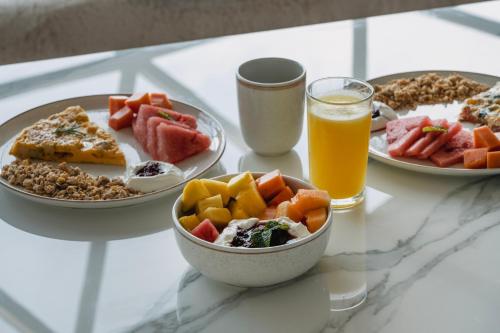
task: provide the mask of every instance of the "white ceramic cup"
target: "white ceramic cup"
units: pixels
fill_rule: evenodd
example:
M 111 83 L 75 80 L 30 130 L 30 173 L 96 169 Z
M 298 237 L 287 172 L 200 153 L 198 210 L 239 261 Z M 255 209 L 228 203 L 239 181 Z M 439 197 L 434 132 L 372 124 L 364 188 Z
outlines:
M 239 68 L 236 74 L 240 124 L 244 139 L 248 146 L 253 149 L 256 153 L 264 155 L 278 155 L 290 151 L 297 143 L 301 134 L 303 125 L 305 90 L 306 72 L 303 66 L 294 60 L 282 58 L 260 58 L 244 62 Z

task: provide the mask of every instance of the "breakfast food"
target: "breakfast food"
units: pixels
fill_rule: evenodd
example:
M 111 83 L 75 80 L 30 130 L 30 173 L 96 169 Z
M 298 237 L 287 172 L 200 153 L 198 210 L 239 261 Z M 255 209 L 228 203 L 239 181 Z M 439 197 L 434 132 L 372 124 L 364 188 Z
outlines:
M 485 125 L 492 129 L 494 131 L 500 131 L 500 82 L 497 82 L 495 86 L 486 91 L 480 93 L 466 100 L 465 101 L 460 114 L 459 119 L 465 121 Z
M 67 165 L 65 162 L 55 165 L 45 162 L 26 159 L 24 160 L 17 160 L 7 165 L 2 168 L 1 176 L 5 179 L 12 185 L 19 186 L 28 191 L 40 195 L 59 199 L 80 200 L 106 200 L 126 198 L 141 194 L 141 192 L 128 188 L 121 179 L 110 179 L 104 176 L 94 177 L 81 170 L 80 168 Z
M 152 192 L 158 190 L 168 188 L 177 184 L 184 179 L 184 174 L 182 170 L 171 164 L 159 161 L 146 161 L 135 165 L 129 169 L 125 180 L 128 187 L 144 193 Z
M 385 84 L 379 84 L 374 86 L 375 91 L 374 100 L 382 102 L 386 104 L 394 110 L 413 109 L 418 105 L 425 104 L 450 103 L 456 100 L 460 101 L 480 93 L 488 89 L 487 86 L 457 74 L 450 75 L 446 77 L 441 76 L 435 73 L 428 73 L 412 78 L 404 78 L 391 81 Z
M 397 119 L 397 113 L 391 108 L 382 102 L 374 101 L 372 108 L 372 114 L 371 131 L 376 131 L 384 129 L 389 121 Z
M 50 161 L 84 163 L 90 163 L 120 165 L 125 165 L 125 158 L 117 143 L 113 137 L 95 124 L 90 122 L 87 114 L 84 109 L 79 106 L 72 106 L 59 113 L 51 115 L 46 119 L 41 119 L 31 126 L 24 129 L 16 139 L 9 153 L 20 159 L 38 159 Z
M 326 222 L 330 198 L 326 191 L 305 189 L 299 189 L 295 194 L 285 181 L 279 170 L 275 170 L 255 179 L 250 172 L 245 172 L 231 178 L 227 183 L 209 179 L 194 179 L 186 184 L 181 199 L 181 207 L 182 213 L 179 219 L 180 224 L 194 235 L 207 241 L 226 246 L 257 247 L 274 246 L 292 242 L 318 230 Z

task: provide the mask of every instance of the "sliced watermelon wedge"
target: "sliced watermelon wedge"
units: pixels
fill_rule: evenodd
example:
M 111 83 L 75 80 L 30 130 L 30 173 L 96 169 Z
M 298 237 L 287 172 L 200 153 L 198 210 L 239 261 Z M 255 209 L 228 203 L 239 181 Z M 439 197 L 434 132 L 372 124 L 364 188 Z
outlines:
M 215 227 L 209 219 L 205 219 L 196 227 L 191 231 L 192 235 L 193 235 L 201 239 L 209 242 L 212 243 L 218 238 L 219 234 L 219 233 Z

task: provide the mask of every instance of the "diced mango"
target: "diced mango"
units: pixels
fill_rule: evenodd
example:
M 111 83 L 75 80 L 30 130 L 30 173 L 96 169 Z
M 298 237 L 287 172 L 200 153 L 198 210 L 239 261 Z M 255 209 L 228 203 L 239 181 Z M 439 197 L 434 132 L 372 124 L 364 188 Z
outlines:
M 488 152 L 487 155 L 487 168 L 500 168 L 500 151 L 496 151 L 492 152 Z
M 209 219 L 216 227 L 220 228 L 224 228 L 232 219 L 231 212 L 226 208 L 218 208 L 210 207 L 206 209 L 201 213 L 197 215 L 199 220 Z
M 196 212 L 199 213 L 203 212 L 206 209 L 210 207 L 219 208 L 223 208 L 223 203 L 222 198 L 220 194 L 217 194 L 217 195 L 206 198 L 201 200 L 197 202 L 196 207 Z
M 329 195 L 327 191 L 321 190 L 299 189 L 296 195 L 292 198 L 292 202 L 299 211 L 303 214 L 311 210 L 323 207 L 325 208 L 329 206 L 331 200 Z
M 200 224 L 200 220 L 198 218 L 194 213 L 193 215 L 183 216 L 179 218 L 179 221 L 184 228 L 189 231 L 193 230 L 194 228 Z
M 256 183 L 252 183 L 247 189 L 240 191 L 236 198 L 237 201 L 242 209 L 249 215 L 253 217 L 257 217 L 264 211 L 267 206 L 263 199 L 259 193 L 255 184 Z
M 246 219 L 250 217 L 241 207 L 238 203 L 238 201 L 234 200 L 229 205 L 229 209 L 232 215 L 233 219 Z
M 473 133 L 473 144 L 475 148 L 487 148 L 490 150 L 494 150 L 500 147 L 500 140 L 491 129 L 487 126 L 483 126 L 476 128 L 474 128 Z
M 284 189 L 286 185 L 284 180 L 279 170 L 277 169 L 265 174 L 256 180 L 257 187 L 262 197 L 266 200 L 270 199 Z
M 289 201 L 283 201 L 283 202 L 279 204 L 277 208 L 276 217 L 280 217 L 284 216 L 289 218 L 296 222 L 300 222 L 301 220 L 304 216 L 302 212 L 296 208 L 294 204 L 293 204 Z
M 239 192 L 249 187 L 250 184 L 254 183 L 254 181 L 253 177 L 250 172 L 247 171 L 232 178 L 231 179 L 228 183 L 229 191 L 230 196 L 234 198 L 238 195 Z
M 312 210 L 307 213 L 306 214 L 306 223 L 308 230 L 312 233 L 316 231 L 321 228 L 321 227 L 326 221 L 327 216 L 327 212 L 326 208 L 317 208 L 319 209 Z
M 186 184 L 183 190 L 182 199 L 181 198 L 182 206 L 182 210 L 187 211 L 193 208 L 199 200 L 201 200 L 210 197 L 210 193 L 204 184 L 198 179 L 193 179 Z
M 285 201 L 289 201 L 293 196 L 294 195 L 293 192 L 290 187 L 287 186 L 279 192 L 269 203 L 269 205 L 274 206 L 278 206 L 281 202 Z
M 227 205 L 230 197 L 229 192 L 229 187 L 227 183 L 215 180 L 209 179 L 203 179 L 201 180 L 208 190 L 212 196 L 219 194 L 221 195 L 223 204 L 224 206 Z

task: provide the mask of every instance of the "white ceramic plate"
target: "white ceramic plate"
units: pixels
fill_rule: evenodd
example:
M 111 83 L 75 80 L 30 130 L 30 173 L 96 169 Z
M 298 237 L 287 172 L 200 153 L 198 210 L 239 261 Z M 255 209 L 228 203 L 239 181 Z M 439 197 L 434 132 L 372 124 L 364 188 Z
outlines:
M 479 176 L 500 174 L 500 169 L 466 169 L 460 164 L 444 168 L 437 167 L 431 162 L 427 160 L 420 160 L 408 158 L 393 158 L 387 152 L 387 146 L 385 130 L 374 132 L 371 133 L 369 149 L 369 156 L 377 160 L 390 165 L 409 170 L 414 171 L 433 174 L 459 176 Z M 445 118 L 456 123 L 460 111 L 461 103 L 455 102 L 452 104 L 446 104 L 424 105 L 419 106 L 414 110 L 402 110 L 397 112 L 400 118 L 424 115 L 428 116 L 432 119 Z M 493 86 L 500 78 L 495 76 L 477 73 L 456 71 L 448 71 L 433 70 L 429 71 L 423 71 L 399 73 L 376 78 L 367 81 L 372 85 L 379 84 L 383 84 L 395 79 L 415 77 L 427 73 L 436 73 L 445 76 L 452 74 L 458 74 L 489 86 Z M 472 123 L 462 122 L 463 127 L 470 130 L 476 126 Z
M 222 155 L 226 144 L 224 131 L 218 121 L 204 111 L 185 103 L 171 100 L 175 111 L 196 116 L 199 130 L 210 137 L 212 142 L 208 150 L 184 160 L 176 165 L 183 170 L 186 176 L 185 180 L 176 185 L 153 192 L 134 197 L 110 200 L 71 200 L 51 198 L 38 195 L 26 191 L 20 187 L 12 186 L 4 179 L 0 177 L 0 183 L 8 190 L 25 198 L 42 203 L 57 206 L 77 208 L 111 208 L 138 204 L 156 199 L 177 190 L 186 182 L 202 174 L 215 164 Z M 9 120 L 0 126 L 0 168 L 16 159 L 8 153 L 15 138 L 22 129 L 52 114 L 57 113 L 70 106 L 79 105 L 87 111 L 91 120 L 113 135 L 117 140 L 126 158 L 127 165 L 131 165 L 151 158 L 134 139 L 131 128 L 123 129 L 118 132 L 108 127 L 107 123 L 108 115 L 108 95 L 93 95 L 62 100 L 37 107 L 27 111 Z M 102 175 L 110 177 L 125 176 L 126 167 L 104 165 L 86 164 L 77 164 L 83 170 L 95 176 Z

